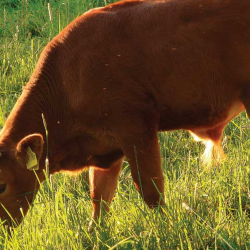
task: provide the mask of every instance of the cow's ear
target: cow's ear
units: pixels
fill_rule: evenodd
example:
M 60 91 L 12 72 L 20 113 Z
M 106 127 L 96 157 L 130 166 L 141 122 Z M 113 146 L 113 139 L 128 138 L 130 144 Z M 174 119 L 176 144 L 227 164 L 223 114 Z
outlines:
M 39 160 L 41 159 L 43 151 L 43 145 L 44 143 L 43 138 L 41 134 L 32 134 L 23 138 L 17 145 L 15 153 L 16 160 L 17 160 L 19 164 L 30 170 L 38 170 L 39 168 Z

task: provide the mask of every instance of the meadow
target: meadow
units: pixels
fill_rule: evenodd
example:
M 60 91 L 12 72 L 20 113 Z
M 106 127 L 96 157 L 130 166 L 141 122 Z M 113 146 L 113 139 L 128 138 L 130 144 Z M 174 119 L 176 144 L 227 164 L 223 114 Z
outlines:
M 74 177 L 61 174 L 57 174 L 47 179 L 43 184 L 35 200 L 22 224 L 9 233 L 0 224 L 0 249 L 20 250 L 37 249 L 80 249 L 174 249 L 250 249 L 250 155 L 249 151 L 250 145 L 249 119 L 244 111 L 226 127 L 222 142 L 227 158 L 224 162 L 216 163 L 210 167 L 203 167 L 200 159 L 204 149 L 203 145 L 195 142 L 186 131 L 174 131 L 159 134 L 162 154 L 162 165 L 165 177 L 165 197 L 166 205 L 160 214 L 159 209 L 149 210 L 135 188 L 131 177 L 129 167 L 126 160 L 120 176 L 117 192 L 111 205 L 109 214 L 100 217 L 92 233 L 87 231 L 91 216 L 91 205 L 87 177 L 87 173 Z M 109 0 L 0 0 L 0 127 L 2 127 L 9 113 L 33 71 L 39 56 L 45 45 L 71 21 L 78 16 L 92 8 L 109 4 Z

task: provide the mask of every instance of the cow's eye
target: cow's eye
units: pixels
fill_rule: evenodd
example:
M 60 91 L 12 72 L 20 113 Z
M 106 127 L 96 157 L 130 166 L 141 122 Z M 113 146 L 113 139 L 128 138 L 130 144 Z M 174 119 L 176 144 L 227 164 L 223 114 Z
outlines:
M 6 189 L 6 184 L 0 184 L 0 194 L 2 194 Z

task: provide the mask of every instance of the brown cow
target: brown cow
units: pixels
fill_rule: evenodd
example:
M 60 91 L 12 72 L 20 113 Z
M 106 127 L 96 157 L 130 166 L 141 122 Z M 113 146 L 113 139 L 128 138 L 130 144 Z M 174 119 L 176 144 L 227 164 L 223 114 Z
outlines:
M 41 55 L 34 73 L 17 102 L 0 134 L 0 201 L 4 207 L 0 211 L 0 217 L 10 221 L 7 210 L 15 221 L 20 222 L 21 218 L 20 205 L 25 215 L 38 188 L 34 168 L 40 181 L 44 180 L 45 159 L 48 151 L 51 174 L 61 171 L 79 171 L 90 167 L 90 186 L 93 205 L 93 219 L 98 217 L 101 198 L 108 203 L 112 201 L 124 156 L 128 160 L 135 185 L 147 204 L 152 207 L 163 203 L 164 181 L 163 177 L 157 132 L 169 130 L 184 129 L 191 131 L 198 139 L 207 143 L 206 155 L 211 155 L 213 144 L 221 151 L 220 145 L 223 129 L 229 121 L 246 108 L 250 115 L 250 1 L 220 0 L 132 0 L 117 3 L 85 13 L 74 21 L 48 44 Z M 49 135 L 49 145 L 46 144 L 45 131 L 41 113 L 47 122 Z

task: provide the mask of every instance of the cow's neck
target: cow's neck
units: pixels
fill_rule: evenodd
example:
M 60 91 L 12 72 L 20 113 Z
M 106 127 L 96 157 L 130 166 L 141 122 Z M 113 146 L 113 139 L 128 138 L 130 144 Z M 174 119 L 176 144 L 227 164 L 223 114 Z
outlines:
M 56 83 L 51 84 L 42 79 L 41 79 L 28 83 L 23 92 L 21 96 L 18 100 L 9 116 L 3 129 L 1 132 L 0 138 L 1 142 L 7 145 L 11 144 L 15 145 L 23 138 L 29 134 L 38 133 L 42 134 L 45 141 L 46 136 L 45 135 L 45 129 L 42 117 L 42 113 L 43 114 L 48 125 L 48 129 L 50 133 L 50 137 L 51 141 L 57 138 L 53 138 L 56 134 L 57 127 L 60 122 L 61 111 L 63 110 L 62 96 L 60 94 L 60 90 Z

